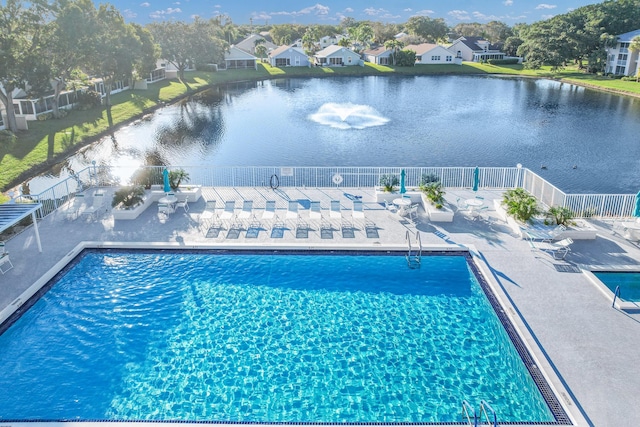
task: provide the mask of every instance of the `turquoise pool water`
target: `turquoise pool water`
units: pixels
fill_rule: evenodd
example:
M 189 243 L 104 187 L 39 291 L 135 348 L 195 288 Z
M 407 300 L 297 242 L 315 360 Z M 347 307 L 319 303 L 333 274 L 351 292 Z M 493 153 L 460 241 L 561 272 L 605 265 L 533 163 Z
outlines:
M 615 292 L 616 287 L 620 286 L 620 293 L 619 295 L 622 300 L 633 302 L 640 302 L 640 272 L 593 272 L 594 275 L 610 289 L 612 293 Z
M 388 422 L 439 423 L 460 421 L 463 399 L 477 406 L 484 399 L 492 405 L 501 422 L 554 422 L 554 417 L 502 326 L 464 256 L 424 256 L 421 269 L 409 269 L 403 256 L 287 255 L 88 251 L 21 317 L 0 336 L 0 420 L 154 420 L 280 422 Z

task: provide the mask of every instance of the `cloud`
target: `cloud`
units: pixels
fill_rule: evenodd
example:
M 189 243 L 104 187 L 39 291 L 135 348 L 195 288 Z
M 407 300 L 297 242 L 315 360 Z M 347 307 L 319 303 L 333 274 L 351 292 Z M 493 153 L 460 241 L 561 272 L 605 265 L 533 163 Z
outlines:
M 129 19 L 133 19 L 137 17 L 137 14 L 129 9 L 125 9 L 123 12 L 124 17 Z
M 544 4 L 540 4 L 534 8 L 538 10 L 541 9 L 553 9 L 557 7 L 557 5 L 546 4 L 542 3 Z
M 253 12 L 251 16 L 253 19 L 258 20 L 264 20 L 266 21 L 272 18 L 271 14 L 269 14 L 265 12 Z
M 178 5 L 182 4 L 178 1 L 179 2 L 175 2 L 172 4 L 176 5 Z
M 495 15 L 486 15 L 480 12 L 476 11 L 472 12 L 473 17 L 481 21 L 500 21 L 502 18 Z
M 354 11 L 354 9 L 350 7 L 348 7 L 342 12 L 347 13 L 353 13 Z
M 427 9 L 422 9 L 424 10 L 420 10 L 414 13 L 413 16 L 426 16 L 435 13 L 433 10 Z
M 371 16 L 376 16 L 382 14 L 388 13 L 388 11 L 384 9 L 380 8 L 379 9 L 371 8 L 367 8 L 363 10 L 365 14 Z
M 149 7 L 150 5 L 150 3 L 148 2 L 144 2 L 139 5 L 142 7 Z
M 329 14 L 330 8 L 326 6 L 322 5 L 318 3 L 312 6 L 296 11 L 287 12 L 289 11 L 272 12 L 268 15 L 274 15 L 291 16 L 295 17 L 305 15 L 326 16 Z
M 160 19 L 162 18 L 166 15 L 170 15 L 176 13 L 180 13 L 183 11 L 179 8 L 166 8 L 168 9 L 164 10 L 155 11 L 149 14 L 149 17 L 153 19 Z
M 406 12 L 410 12 L 413 10 L 411 8 L 407 8 L 402 11 Z
M 464 21 L 469 21 L 472 19 L 471 18 L 468 12 L 463 10 L 453 10 L 448 12 L 448 15 L 457 20 Z
M 223 7 L 219 4 L 217 4 L 213 6 L 215 7 L 213 8 L 219 8 Z
M 512 6 L 513 4 L 513 0 L 506 0 L 502 3 L 506 6 Z

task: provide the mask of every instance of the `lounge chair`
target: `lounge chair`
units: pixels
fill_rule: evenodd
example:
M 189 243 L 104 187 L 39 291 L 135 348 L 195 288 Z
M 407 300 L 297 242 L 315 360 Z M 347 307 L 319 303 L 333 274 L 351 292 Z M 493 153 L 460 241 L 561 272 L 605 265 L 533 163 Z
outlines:
M 262 214 L 262 219 L 272 219 L 275 217 L 276 203 L 275 201 L 267 201 L 266 204 L 265 209 Z
M 310 215 L 309 213 L 310 220 L 316 220 L 320 221 L 322 220 L 321 207 L 320 201 L 311 201 L 310 204 Z
M 285 219 L 298 219 L 298 201 L 296 200 L 290 200 L 289 202 L 287 211 Z
M 231 220 L 234 216 L 235 204 L 235 200 L 231 200 L 233 201 L 227 201 L 225 202 L 225 206 L 223 211 L 220 215 L 220 219 L 223 220 Z
M 570 246 L 574 241 L 570 238 L 566 238 L 556 242 L 536 241 L 532 239 L 528 240 L 532 250 L 539 250 L 547 253 L 557 260 L 561 260 L 565 258 L 567 254 L 570 250 Z
M 4 242 L 0 242 L 0 273 L 4 274 L 13 268 L 13 265 L 9 257 L 9 253 L 6 251 L 5 244 Z
M 67 209 L 66 208 L 65 215 L 66 219 L 76 219 L 78 216 L 81 208 L 85 202 L 84 194 L 75 194 L 73 201 Z
M 207 201 L 205 205 L 205 209 L 199 217 L 199 221 L 204 230 L 205 234 L 207 233 L 209 228 L 211 227 L 214 222 L 216 218 L 215 207 L 216 203 L 215 199 L 210 201 Z
M 396 207 L 393 203 L 389 203 L 386 199 L 384 202 L 385 209 L 393 213 L 397 213 L 398 212 L 397 205 Z
M 96 220 L 98 219 L 98 213 L 102 210 L 106 210 L 104 202 L 104 193 L 98 193 L 93 196 L 93 200 L 92 205 L 83 211 L 81 215 L 85 215 L 89 216 L 94 215 Z
M 242 209 L 240 213 L 238 215 L 238 219 L 247 219 L 251 218 L 252 214 L 253 206 L 253 201 L 251 200 L 244 200 Z
M 340 219 L 342 218 L 341 211 L 341 206 L 340 201 L 336 200 L 332 200 L 330 206 L 330 218 L 333 219 Z
M 363 204 L 361 200 L 354 200 L 353 203 L 352 213 L 352 217 L 355 221 L 357 219 L 361 220 L 365 220 L 365 215 L 363 209 Z
M 175 204 L 175 208 L 177 211 L 177 208 L 182 207 L 185 213 L 189 211 L 188 199 L 188 195 L 186 195 L 184 201 L 179 201 Z

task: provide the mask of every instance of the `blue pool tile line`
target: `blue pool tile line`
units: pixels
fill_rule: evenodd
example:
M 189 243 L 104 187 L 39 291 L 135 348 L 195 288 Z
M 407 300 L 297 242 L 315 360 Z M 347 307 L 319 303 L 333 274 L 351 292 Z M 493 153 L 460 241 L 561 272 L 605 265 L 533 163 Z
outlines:
M 232 249 L 101 249 L 95 248 L 82 251 L 4 322 L 0 326 L 0 336 L 8 329 L 45 294 L 70 270 L 82 260 L 88 253 L 172 253 L 179 254 L 190 253 L 219 255 L 240 254 L 277 255 L 328 255 L 377 256 L 405 256 L 407 251 L 337 250 L 254 250 Z M 526 425 L 535 426 L 572 425 L 571 421 L 541 372 L 513 325 L 504 311 L 483 275 L 467 251 L 433 251 L 424 256 L 464 256 L 489 302 L 511 340 L 531 376 L 556 420 L 555 422 L 499 422 L 500 425 Z M 177 423 L 252 425 L 320 425 L 324 426 L 341 425 L 443 425 L 459 426 L 465 424 L 460 422 L 320 422 L 298 421 L 284 422 L 256 421 L 226 421 L 212 420 L 198 421 L 176 420 L 125 420 L 103 419 L 17 419 L 13 420 L 0 420 L 4 422 L 23 422 L 27 423 L 38 422 L 96 422 Z

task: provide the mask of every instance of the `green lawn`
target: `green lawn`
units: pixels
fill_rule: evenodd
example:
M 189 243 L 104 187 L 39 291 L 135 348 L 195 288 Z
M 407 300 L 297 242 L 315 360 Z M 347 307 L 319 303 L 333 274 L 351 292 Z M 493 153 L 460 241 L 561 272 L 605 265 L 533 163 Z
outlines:
M 35 173 L 43 170 L 79 147 L 113 131 L 117 126 L 139 117 L 160 104 L 167 103 L 209 86 L 234 81 L 298 77 L 385 75 L 503 74 L 555 79 L 598 89 L 609 90 L 634 95 L 640 95 L 640 84 L 633 81 L 624 81 L 585 74 L 574 68 L 552 71 L 548 67 L 540 70 L 526 70 L 520 65 L 498 66 L 486 64 L 468 63 L 461 65 L 420 65 L 413 67 L 403 67 L 383 66 L 367 63 L 363 67 L 356 66 L 332 68 L 318 67 L 296 67 L 278 68 L 260 63 L 257 70 L 236 70 L 213 73 L 203 72 L 188 72 L 184 82 L 176 80 L 164 80 L 150 85 L 147 90 L 126 91 L 112 96 L 112 108 L 103 107 L 85 111 L 74 110 L 64 119 L 29 122 L 29 131 L 19 133 L 17 143 L 0 147 L 0 188 L 4 191 Z

